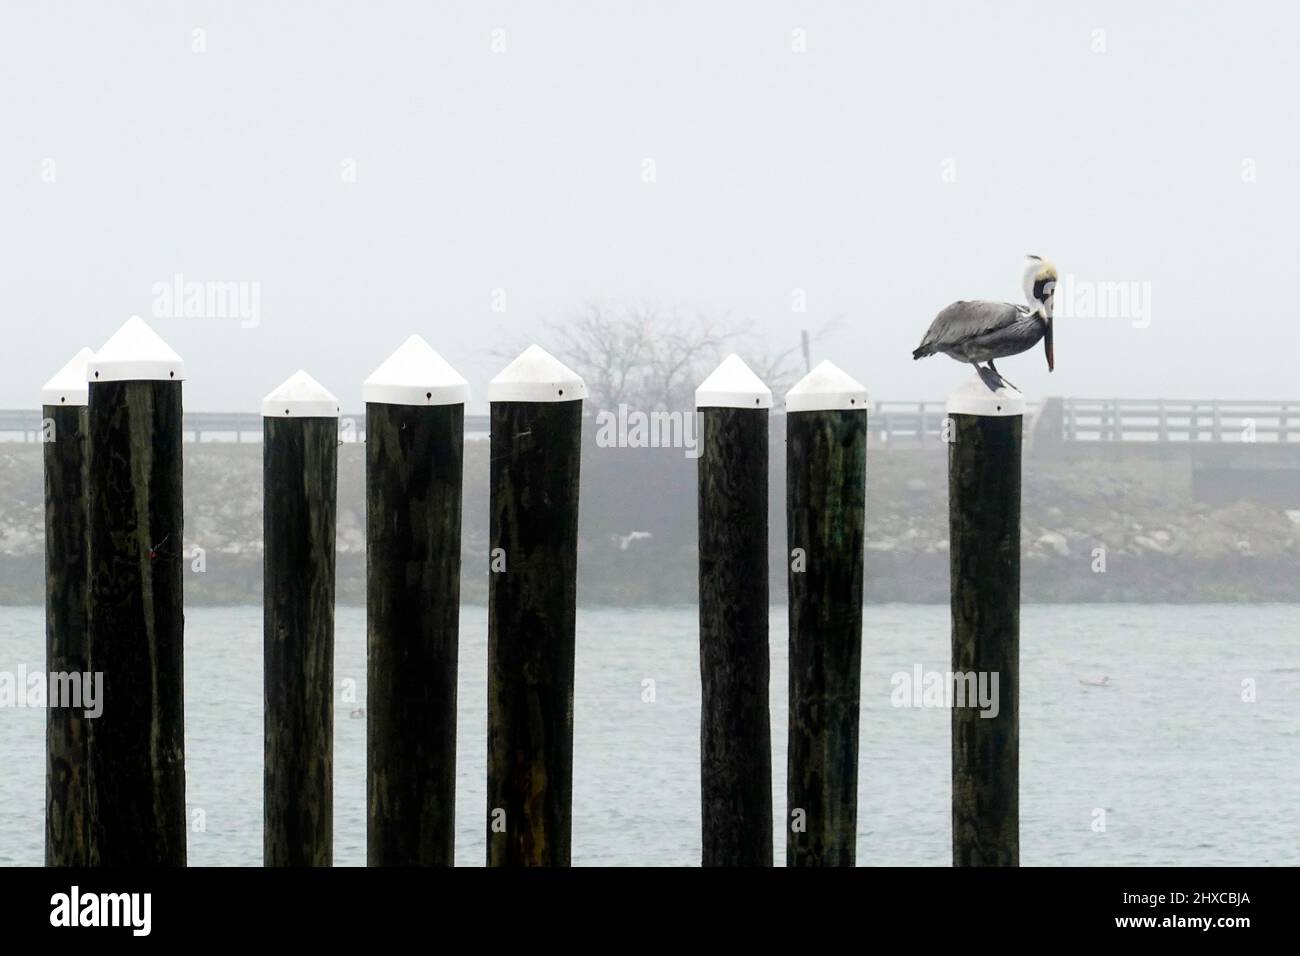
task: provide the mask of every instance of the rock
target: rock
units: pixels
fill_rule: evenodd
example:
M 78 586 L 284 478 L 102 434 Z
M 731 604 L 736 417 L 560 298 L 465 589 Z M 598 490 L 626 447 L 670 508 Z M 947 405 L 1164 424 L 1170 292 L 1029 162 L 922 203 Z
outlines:
M 1069 557 L 1070 551 L 1067 539 L 1064 535 L 1056 532 L 1047 531 L 1039 536 L 1036 543 L 1052 551 L 1057 555 L 1061 557 Z

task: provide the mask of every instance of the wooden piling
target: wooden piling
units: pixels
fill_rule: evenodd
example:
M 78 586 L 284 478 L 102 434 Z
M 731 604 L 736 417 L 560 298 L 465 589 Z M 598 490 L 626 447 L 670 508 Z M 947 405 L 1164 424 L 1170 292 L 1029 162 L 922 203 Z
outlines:
M 78 681 L 89 672 L 87 646 L 88 556 L 86 487 L 87 383 L 87 365 L 94 352 L 84 347 L 42 388 L 44 480 L 46 606 L 46 673 L 59 675 L 60 686 L 68 686 L 62 675 L 74 675 Z M 45 837 L 45 866 L 85 866 L 89 865 L 88 704 L 78 693 L 72 700 L 56 699 L 53 687 L 47 702 L 46 748 L 47 752 Z
M 91 865 L 185 865 L 186 837 L 183 696 L 183 658 L 182 361 L 139 317 L 133 317 L 89 360 L 87 491 L 89 557 L 87 670 L 103 674 L 101 715 L 88 722 L 91 809 L 90 858 Z
M 262 409 L 264 430 L 264 865 L 268 866 L 328 866 L 332 864 L 333 798 L 333 684 L 338 400 L 301 370 L 265 398 Z
M 773 818 L 769 696 L 768 469 L 768 418 L 772 400 L 770 391 L 737 355 L 730 355 L 696 390 L 696 404 L 703 418 L 698 481 L 700 659 L 702 700 L 701 723 L 702 864 L 706 866 L 771 866 L 773 861 Z
M 510 364 L 488 385 L 491 410 L 490 460 L 488 747 L 487 770 L 487 862 L 489 866 L 547 865 L 564 867 L 570 864 L 573 742 L 573 693 L 576 611 L 577 542 L 582 404 L 587 389 L 579 376 L 534 344 Z
M 952 671 L 957 675 L 952 714 L 952 807 L 953 863 L 957 866 L 1018 866 L 1018 696 L 1021 490 L 1023 396 L 1006 386 L 992 392 L 979 377 L 972 377 L 949 396 L 949 504 L 952 640 Z M 981 686 L 989 693 L 989 707 L 969 698 Z M 986 716 L 992 712 L 993 675 L 997 675 L 996 716 Z
M 454 864 L 457 694 L 464 415 L 469 386 L 420 336 L 413 336 L 366 380 L 367 618 L 367 859 L 370 866 Z
M 865 388 L 829 362 L 822 362 L 786 396 L 787 556 L 789 602 L 789 690 L 787 784 L 786 861 L 788 866 L 854 866 L 856 857 L 859 716 L 863 596 L 864 525 L 868 396 Z

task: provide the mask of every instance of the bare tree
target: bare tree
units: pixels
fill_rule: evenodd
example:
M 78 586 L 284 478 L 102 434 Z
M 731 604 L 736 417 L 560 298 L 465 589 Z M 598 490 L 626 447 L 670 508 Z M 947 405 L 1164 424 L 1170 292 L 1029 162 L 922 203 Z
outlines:
M 779 400 L 805 374 L 801 362 L 802 345 L 795 345 L 783 351 L 773 352 L 760 347 L 751 349 L 738 350 L 754 372 L 771 390 L 775 399 Z
M 550 351 L 581 374 L 588 386 L 591 407 L 612 409 L 624 404 L 646 411 L 692 409 L 695 388 L 730 351 L 739 354 L 779 399 L 803 372 L 798 343 L 779 353 L 771 351 L 738 323 L 726 323 L 704 315 L 687 319 L 675 312 L 667 315 L 652 307 L 632 307 L 617 311 L 589 303 L 579 315 L 567 320 L 546 323 L 543 342 Z M 512 357 L 518 350 L 493 350 L 502 357 Z M 826 332 L 824 327 L 813 335 L 814 340 Z

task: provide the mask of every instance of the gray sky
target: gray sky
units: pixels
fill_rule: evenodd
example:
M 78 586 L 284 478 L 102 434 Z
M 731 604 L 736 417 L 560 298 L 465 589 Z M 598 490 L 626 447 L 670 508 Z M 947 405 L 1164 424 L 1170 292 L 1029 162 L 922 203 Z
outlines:
M 138 3 L 5 1 L 0 14 L 0 299 L 5 328 L 0 407 L 34 407 L 41 383 L 83 344 L 96 347 L 133 312 L 146 318 L 187 360 L 186 407 L 195 410 L 257 410 L 261 397 L 301 365 L 357 409 L 362 379 L 411 332 L 419 332 L 471 381 L 478 407 L 501 360 L 488 353 L 594 301 L 748 321 L 775 345 L 796 342 L 799 328 L 839 323 L 819 349 L 885 399 L 940 398 L 967 374 L 944 356 L 913 364 L 909 355 L 937 311 L 957 297 L 1018 300 L 1021 256 L 1037 252 L 1080 282 L 1150 283 L 1149 318 L 1057 318 L 1057 371 L 1048 377 L 1041 349 L 999 365 L 1029 395 L 1298 398 L 1296 307 L 1279 293 L 1296 285 L 1300 142 L 1293 47 L 1300 11 L 1283 3 L 599 3 Z M 154 317 L 154 284 L 185 280 L 258 283 L 259 324 L 247 329 L 235 318 Z M 806 296 L 807 312 L 791 311 L 796 288 Z M 508 311 L 492 310 L 498 288 Z

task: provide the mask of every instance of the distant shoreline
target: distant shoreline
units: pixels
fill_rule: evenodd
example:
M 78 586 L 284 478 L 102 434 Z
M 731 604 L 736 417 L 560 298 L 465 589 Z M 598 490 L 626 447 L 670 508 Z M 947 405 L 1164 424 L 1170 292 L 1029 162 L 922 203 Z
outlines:
M 1200 497 L 1188 462 L 1132 456 L 1075 460 L 1025 459 L 1021 542 L 1022 602 L 1051 604 L 1176 604 L 1300 602 L 1300 512 L 1246 497 L 1215 501 Z M 579 545 L 578 600 L 587 607 L 693 607 L 698 589 L 695 463 L 672 449 L 598 449 L 584 450 Z M 866 603 L 947 604 L 949 593 L 946 457 L 943 447 L 868 451 L 864 591 Z M 262 583 L 261 446 L 212 443 L 185 445 L 185 595 L 189 606 L 228 606 L 260 602 Z M 44 601 L 43 481 L 40 445 L 9 445 L 0 450 L 0 483 L 8 492 L 0 501 L 0 605 L 39 605 Z M 365 512 L 364 445 L 339 446 L 337 593 L 339 605 L 363 606 L 365 601 Z M 473 441 L 465 446 L 461 602 L 479 605 L 487 599 L 487 443 Z M 774 440 L 769 479 L 769 588 L 772 601 L 783 602 L 787 583 L 783 446 Z

